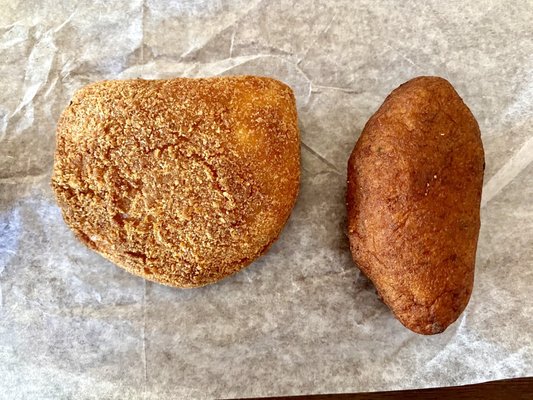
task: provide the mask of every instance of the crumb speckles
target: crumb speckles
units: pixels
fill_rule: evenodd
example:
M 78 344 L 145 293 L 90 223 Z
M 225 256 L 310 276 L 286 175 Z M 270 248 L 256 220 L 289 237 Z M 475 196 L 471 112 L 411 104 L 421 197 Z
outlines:
M 298 191 L 299 179 L 299 137 L 294 97 L 287 86 L 275 80 L 248 76 L 201 79 L 106 81 L 88 85 L 77 92 L 58 123 L 57 148 L 52 183 L 65 220 L 82 240 L 100 235 L 107 240 L 93 241 L 91 247 L 131 272 L 165 284 L 183 287 L 201 286 L 218 280 L 244 267 L 264 252 L 279 234 L 290 213 Z

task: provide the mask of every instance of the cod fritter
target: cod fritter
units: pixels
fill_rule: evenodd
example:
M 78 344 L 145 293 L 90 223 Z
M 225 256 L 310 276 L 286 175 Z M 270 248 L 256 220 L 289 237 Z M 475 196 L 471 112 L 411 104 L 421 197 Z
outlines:
M 441 332 L 457 319 L 468 303 L 473 287 L 475 257 L 480 223 L 480 205 L 484 166 L 484 154 L 478 125 L 473 115 L 448 81 L 435 77 L 419 77 L 404 84 L 392 92 L 366 125 L 349 159 L 347 196 L 348 232 L 353 259 L 362 271 L 375 285 L 380 296 L 404 325 L 413 331 L 424 334 L 433 334 Z

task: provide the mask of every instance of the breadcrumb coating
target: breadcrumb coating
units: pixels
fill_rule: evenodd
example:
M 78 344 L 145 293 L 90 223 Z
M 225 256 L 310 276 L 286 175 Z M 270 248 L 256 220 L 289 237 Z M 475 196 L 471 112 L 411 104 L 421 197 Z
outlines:
M 195 79 L 103 81 L 86 86 L 77 92 L 59 120 L 52 186 L 66 222 L 82 242 L 126 270 L 150 280 L 177 287 L 196 287 L 215 282 L 243 268 L 265 252 L 278 237 L 290 214 L 298 193 L 300 170 L 300 141 L 294 95 L 289 87 L 274 79 L 250 76 Z

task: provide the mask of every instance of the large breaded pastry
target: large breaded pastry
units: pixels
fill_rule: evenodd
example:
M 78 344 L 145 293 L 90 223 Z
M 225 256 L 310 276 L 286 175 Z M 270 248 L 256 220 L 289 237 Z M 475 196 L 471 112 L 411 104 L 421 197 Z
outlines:
M 157 282 L 178 287 L 196 287 L 215 282 L 241 269 L 266 252 L 279 235 L 290 214 L 298 193 L 300 170 L 300 143 L 294 95 L 289 87 L 274 79 L 250 76 L 197 79 L 103 81 L 89 85 L 77 92 L 59 120 L 57 131 L 57 144 L 52 185 L 65 220 L 77 237 L 89 247 L 132 273 Z
M 355 262 L 374 284 L 379 294 L 401 322 L 410 329 L 421 334 L 433 334 L 441 332 L 457 319 L 468 303 L 473 287 L 475 257 L 480 223 L 480 204 L 484 166 L 484 154 L 478 125 L 474 117 L 449 82 L 438 77 L 419 77 L 404 84 L 392 92 L 366 125 L 349 159 L 347 196 L 348 232 L 352 254 Z

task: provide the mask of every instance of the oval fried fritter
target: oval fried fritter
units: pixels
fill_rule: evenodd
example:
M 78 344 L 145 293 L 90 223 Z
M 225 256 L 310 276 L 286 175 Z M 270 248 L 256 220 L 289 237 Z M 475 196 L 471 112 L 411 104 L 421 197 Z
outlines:
M 78 91 L 60 118 L 57 131 L 57 145 L 52 185 L 66 222 L 86 245 L 130 272 L 160 283 L 180 287 L 195 287 L 215 282 L 243 268 L 265 252 L 277 238 L 289 216 L 298 192 L 300 171 L 300 143 L 294 95 L 289 87 L 273 79 L 249 76 L 196 79 L 104 81 L 89 85 Z
M 404 325 L 413 331 L 424 334 L 440 333 L 456 320 L 468 303 L 473 286 L 475 258 L 480 221 L 480 204 L 484 165 L 484 154 L 478 124 L 470 111 L 448 81 L 436 77 L 419 77 L 404 84 L 392 92 L 366 125 L 349 159 L 347 199 L 349 241 L 354 261 L 375 285 L 380 296 Z

